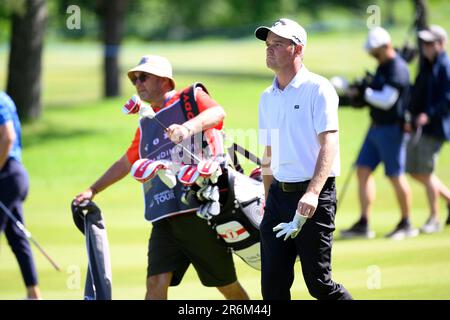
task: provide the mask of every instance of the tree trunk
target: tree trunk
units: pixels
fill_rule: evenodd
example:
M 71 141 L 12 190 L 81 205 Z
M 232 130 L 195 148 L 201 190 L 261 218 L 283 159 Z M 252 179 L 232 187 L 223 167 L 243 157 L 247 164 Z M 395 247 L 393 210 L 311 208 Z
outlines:
M 120 95 L 120 85 L 119 81 L 120 77 L 119 72 L 119 51 L 120 45 L 123 35 L 124 18 L 128 0 L 113 0 L 109 1 L 101 0 L 99 3 L 99 12 L 102 22 L 104 49 L 104 97 L 112 97 Z
M 8 70 L 7 92 L 15 102 L 18 109 L 19 117 L 23 120 L 33 120 L 38 118 L 41 114 L 42 109 L 41 100 L 41 72 L 42 52 L 47 16 L 47 12 L 45 0 L 28 0 L 24 2 L 26 7 L 23 15 L 15 12 L 12 16 L 12 28 L 10 44 L 10 50 Z

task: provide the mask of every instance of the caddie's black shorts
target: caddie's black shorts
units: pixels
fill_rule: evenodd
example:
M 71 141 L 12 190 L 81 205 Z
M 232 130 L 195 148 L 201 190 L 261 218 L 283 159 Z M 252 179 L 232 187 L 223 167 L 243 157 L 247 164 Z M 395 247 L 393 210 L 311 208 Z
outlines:
M 209 287 L 219 287 L 231 284 L 237 280 L 232 254 L 221 240 L 217 239 L 216 233 L 212 229 L 205 220 L 198 218 L 194 212 L 167 218 L 154 222 L 149 242 L 147 277 L 169 272 L 174 272 L 170 286 L 177 286 L 181 281 L 190 264 L 192 263 L 203 285 Z

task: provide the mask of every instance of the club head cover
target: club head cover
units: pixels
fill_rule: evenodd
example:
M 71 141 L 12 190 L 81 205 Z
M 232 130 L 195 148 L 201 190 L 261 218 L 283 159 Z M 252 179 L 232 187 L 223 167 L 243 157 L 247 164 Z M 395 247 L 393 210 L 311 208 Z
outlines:
M 258 168 L 253 169 L 250 174 L 249 177 L 258 181 L 261 182 L 263 181 L 262 176 L 262 168 L 260 167 L 256 167 Z
M 74 222 L 76 226 L 83 234 L 85 233 L 84 226 L 84 220 L 86 215 L 90 213 L 98 212 L 101 213 L 100 209 L 94 202 L 89 200 L 86 200 L 78 204 L 75 204 L 75 201 L 72 201 L 71 206 L 72 215 Z
M 201 160 L 198 164 L 197 169 L 200 175 L 201 176 L 205 178 L 209 178 L 219 170 L 220 170 L 220 163 L 212 159 L 209 159 L 205 160 Z
M 140 108 L 139 113 L 140 116 L 145 118 L 146 117 L 152 119 L 154 118 L 156 114 L 152 107 L 148 105 L 142 104 Z
M 125 114 L 135 114 L 139 112 L 140 110 L 141 104 L 141 100 L 139 96 L 137 95 L 133 95 L 122 108 L 122 112 Z
M 130 173 L 133 177 L 135 179 L 143 183 L 149 180 L 154 178 L 159 170 L 164 169 L 162 170 L 168 169 L 169 165 L 167 161 L 163 160 L 153 161 L 149 159 L 144 158 L 136 161 L 132 166 Z
M 178 173 L 177 177 L 180 182 L 181 183 L 185 186 L 192 186 L 196 181 L 199 176 L 199 173 L 196 166 L 194 165 L 186 165 L 182 167 Z

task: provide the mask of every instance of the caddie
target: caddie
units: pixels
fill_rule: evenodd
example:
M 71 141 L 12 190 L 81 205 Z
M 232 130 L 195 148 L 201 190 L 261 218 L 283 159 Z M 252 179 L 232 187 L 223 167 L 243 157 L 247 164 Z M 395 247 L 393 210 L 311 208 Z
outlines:
M 225 113 L 222 107 L 210 97 L 203 85 L 197 84 L 176 92 L 171 63 L 166 58 L 153 55 L 145 55 L 140 61 L 138 65 L 128 71 L 128 76 L 134 86 L 140 99 L 151 105 L 155 119 L 142 116 L 134 138 L 126 153 L 86 190 L 76 196 L 77 203 L 92 197 L 126 176 L 138 160 L 144 171 L 152 166 L 148 178 L 139 176 L 139 169 L 134 171 L 135 177 L 143 183 L 145 198 L 145 218 L 153 223 L 149 242 L 146 299 L 168 299 L 168 286 L 175 286 L 180 283 L 191 262 L 204 286 L 217 288 L 227 299 L 248 299 L 248 295 L 238 281 L 231 253 L 217 237 L 215 232 L 203 220 L 196 217 L 197 203 L 194 199 L 188 204 L 181 202 L 182 190 L 181 184 L 169 187 L 164 174 L 170 171 L 170 163 L 176 163 L 180 166 L 193 160 L 190 153 L 179 147 L 179 143 L 198 156 L 212 156 L 223 152 L 220 130 L 222 129 Z M 137 110 L 134 105 L 138 101 L 129 101 L 124 108 L 134 114 Z M 208 143 L 206 155 L 203 149 L 203 140 Z M 190 138 L 205 135 L 199 140 Z M 195 113 L 190 109 L 199 106 Z

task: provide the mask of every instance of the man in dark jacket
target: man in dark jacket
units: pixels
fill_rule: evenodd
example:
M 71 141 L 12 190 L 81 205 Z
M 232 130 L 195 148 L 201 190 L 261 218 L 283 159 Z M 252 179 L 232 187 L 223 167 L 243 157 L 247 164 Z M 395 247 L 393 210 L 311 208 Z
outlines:
M 406 63 L 394 50 L 389 33 L 381 27 L 375 27 L 369 31 L 365 47 L 367 51 L 378 63 L 378 67 L 372 81 L 364 92 L 364 101 L 370 108 L 371 123 L 356 163 L 359 188 L 359 196 L 361 212 L 360 219 L 348 229 L 341 231 L 341 237 L 346 238 L 359 237 L 372 238 L 376 235 L 369 227 L 369 221 L 376 192 L 375 181 L 373 174 L 380 163 L 384 163 L 385 173 L 394 187 L 401 213 L 401 219 L 393 231 L 387 234 L 386 237 L 397 240 L 417 236 L 418 230 L 413 227 L 410 222 L 411 200 L 410 188 L 404 173 L 406 159 L 405 155 L 406 143 L 402 128 L 409 95 L 409 71 Z
M 415 179 L 424 185 L 426 190 L 430 209 L 430 216 L 421 229 L 422 233 L 433 233 L 440 230 L 438 203 L 439 195 L 446 200 L 449 213 L 446 224 L 450 224 L 450 191 L 434 173 L 436 160 L 445 140 L 450 140 L 450 60 L 446 53 L 445 48 L 447 37 L 447 33 L 442 27 L 434 25 L 427 29 L 419 32 L 424 58 L 421 65 L 420 71 L 416 79 L 410 108 L 412 115 L 412 124 L 415 128 L 416 132 L 408 144 L 407 153 L 407 162 L 406 171 Z

